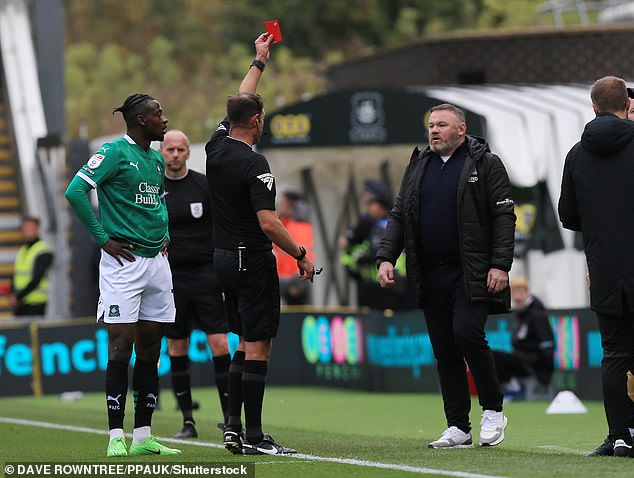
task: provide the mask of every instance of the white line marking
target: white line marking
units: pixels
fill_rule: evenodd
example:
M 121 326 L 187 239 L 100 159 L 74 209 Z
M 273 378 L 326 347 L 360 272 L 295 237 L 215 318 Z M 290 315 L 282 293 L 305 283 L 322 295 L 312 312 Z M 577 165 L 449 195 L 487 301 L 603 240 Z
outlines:
M 487 475 L 465 472 L 426 468 L 377 462 L 364 460 L 328 457 L 321 457 L 313 455 L 302 454 L 287 455 L 291 462 L 297 460 L 290 460 L 290 458 L 296 458 L 318 462 L 326 462 L 393 470 L 404 471 L 421 474 L 430 474 L 466 478 L 507 478 L 503 476 Z M 103 435 L 108 435 L 109 431 L 82 427 L 63 425 L 54 423 L 11 418 L 9 417 L 0 417 L 0 422 L 37 427 Z M 213 448 L 224 449 L 223 445 L 212 443 L 160 437 L 161 441 L 169 443 L 174 443 Z M 127 438 L 132 435 L 126 434 Z
M 577 449 L 562 447 L 555 445 L 543 445 L 539 446 L 536 446 L 536 448 L 545 449 L 563 452 L 568 453 L 572 453 L 582 455 L 589 453 L 588 451 L 585 451 Z

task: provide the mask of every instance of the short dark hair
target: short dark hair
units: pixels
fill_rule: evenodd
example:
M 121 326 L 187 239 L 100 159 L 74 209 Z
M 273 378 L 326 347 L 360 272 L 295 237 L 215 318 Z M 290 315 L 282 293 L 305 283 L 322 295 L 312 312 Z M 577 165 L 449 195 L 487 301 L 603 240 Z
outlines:
M 621 112 L 626 110 L 627 106 L 627 100 L 628 96 L 626 84 L 623 79 L 613 76 L 606 76 L 594 82 L 591 88 L 590 94 L 593 105 L 595 105 L 599 112 Z
M 152 96 L 142 93 L 136 93 L 127 97 L 123 104 L 116 108 L 114 108 L 112 113 L 121 112 L 127 125 L 139 114 L 144 113 L 147 107 L 147 103 L 150 101 L 157 101 Z
M 27 222 L 32 222 L 39 226 L 40 225 L 40 221 L 39 218 L 32 216 L 27 216 L 29 215 L 22 217 L 22 223 Z
M 453 112 L 457 117 L 460 122 L 466 122 L 464 111 L 454 105 L 445 103 L 434 106 L 430 109 L 430 113 L 436 111 L 443 110 L 447 110 Z
M 255 114 L 261 114 L 263 110 L 264 102 L 263 98 L 259 94 L 243 93 L 239 93 L 227 98 L 227 115 L 231 124 L 234 125 L 246 126 L 250 118 Z

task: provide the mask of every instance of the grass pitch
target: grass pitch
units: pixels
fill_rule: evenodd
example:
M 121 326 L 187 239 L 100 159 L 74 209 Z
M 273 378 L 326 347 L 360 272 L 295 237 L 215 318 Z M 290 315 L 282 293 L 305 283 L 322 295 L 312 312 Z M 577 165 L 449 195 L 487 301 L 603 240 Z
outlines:
M 446 427 L 440 395 L 426 394 L 389 394 L 318 388 L 267 387 L 264 408 L 264 429 L 283 444 L 297 449 L 301 455 L 285 457 L 245 457 L 232 455 L 221 447 L 222 434 L 215 426 L 221 415 L 215 389 L 194 389 L 194 397 L 203 404 L 195 414 L 199 438 L 188 443 L 165 443 L 183 449 L 182 456 L 106 459 L 106 414 L 103 394 L 87 394 L 79 401 L 63 402 L 55 395 L 38 399 L 27 397 L 0 399 L 0 456 L 2 462 L 127 462 L 232 463 L 255 462 L 257 478 L 280 477 L 322 478 L 329 477 L 360 477 L 369 478 L 411 476 L 516 477 L 634 477 L 634 460 L 611 458 L 588 458 L 583 455 L 600 444 L 608 433 L 601 402 L 583 402 L 589 413 L 569 415 L 546 415 L 547 402 L 511 402 L 504 407 L 509 420 L 505 441 L 497 447 L 453 450 L 433 450 L 426 447 L 428 442 L 438 437 Z M 170 437 L 180 430 L 181 418 L 170 390 L 164 390 L 161 396 L 162 409 L 154 414 L 153 433 L 161 437 Z M 479 430 L 480 408 L 474 399 L 471 416 L 475 443 Z M 129 394 L 126 433 L 132 430 L 132 398 Z M 31 422 L 55 424 L 48 428 Z M 57 425 L 71 427 L 60 430 Z M 16 419 L 30 421 L 16 423 Z

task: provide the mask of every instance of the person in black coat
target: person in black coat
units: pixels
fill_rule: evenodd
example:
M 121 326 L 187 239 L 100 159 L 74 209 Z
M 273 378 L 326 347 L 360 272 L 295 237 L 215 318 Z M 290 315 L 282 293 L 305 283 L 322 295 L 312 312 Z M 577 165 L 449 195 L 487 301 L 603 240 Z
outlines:
M 548 319 L 548 315 L 542 302 L 530 292 L 527 280 L 522 277 L 515 277 L 510 280 L 511 295 L 515 311 L 516 322 L 514 323 L 512 339 L 513 353 L 493 351 L 498 377 L 501 383 L 508 383 L 514 378 L 520 378 L 535 376 L 542 385 L 549 385 L 554 369 L 554 334 Z
M 609 432 L 607 439 L 592 455 L 632 456 L 632 403 L 627 392 L 634 390 L 634 377 L 630 374 L 634 367 L 634 249 L 631 244 L 634 232 L 634 122 L 626 119 L 630 104 L 624 80 L 609 75 L 598 80 L 591 87 L 591 97 L 596 117 L 586 125 L 580 141 L 572 147 L 565 160 L 558 210 L 564 228 L 582 232 L 590 280 L 590 306 L 597 314 L 604 356 L 601 363 L 603 396 Z
M 469 415 L 471 403 L 465 361 L 468 365 L 475 382 L 483 412 L 479 442 L 481 446 L 495 446 L 503 440 L 507 419 L 502 412 L 503 398 L 490 348 L 486 340 L 484 329 L 489 312 L 507 312 L 510 308 L 510 295 L 508 289 L 508 275 L 513 259 L 515 218 L 510 181 L 500 158 L 492 153 L 482 139 L 467 136 L 464 112 L 453 105 L 443 104 L 431 108 L 428 123 L 430 145 L 421 152 L 416 147 L 406 171 L 377 254 L 378 276 L 381 287 L 393 287 L 395 280 L 394 265 L 402 250 L 406 252 L 407 276 L 418 292 L 418 301 L 423 310 L 431 343 L 436 358 L 448 427 L 439 439 L 428 444 L 432 448 L 473 448 Z

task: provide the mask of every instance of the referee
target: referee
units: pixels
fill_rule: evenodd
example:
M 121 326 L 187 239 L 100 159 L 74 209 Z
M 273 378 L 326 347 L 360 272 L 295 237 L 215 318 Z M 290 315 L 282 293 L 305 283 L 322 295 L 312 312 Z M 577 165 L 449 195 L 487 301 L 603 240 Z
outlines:
M 188 168 L 186 163 L 190 155 L 190 141 L 182 131 L 172 130 L 167 132 L 161 145 L 161 150 L 165 163 L 165 184 L 169 223 L 170 244 L 168 250 L 168 258 L 172 272 L 176 310 L 176 321 L 165 328 L 171 364 L 172 386 L 183 417 L 183 428 L 174 438 L 193 438 L 198 437 L 194 420 L 188 357 L 189 339 L 192 328 L 196 328 L 206 333 L 214 364 L 214 376 L 224 417 L 219 427 L 224 428 L 227 414 L 228 372 L 231 359 L 227 339 L 227 318 L 221 290 L 216 279 L 213 268 L 213 248 L 212 239 L 213 223 L 210 208 L 208 184 L 204 175 Z
M 216 273 L 225 293 L 230 330 L 240 336 L 240 344 L 233 357 L 229 372 L 229 416 L 224 435 L 224 446 L 233 453 L 250 455 L 295 453 L 295 451 L 277 444 L 270 435 L 263 433 L 261 419 L 266 377 L 273 339 L 278 329 L 280 314 L 280 293 L 275 257 L 272 252 L 272 242 L 296 258 L 299 275 L 306 280 L 312 280 L 315 273 L 314 265 L 306 255 L 305 248 L 297 244 L 277 216 L 275 209 L 275 181 L 266 158 L 252 149 L 262 135 L 265 115 L 262 98 L 255 94 L 258 82 L 268 60 L 273 36 L 263 32 L 255 41 L 256 55 L 236 94 L 227 98 L 227 117 L 220 124 L 206 146 L 207 160 L 206 174 L 209 185 L 214 222 L 214 262 Z M 244 406 L 246 430 L 243 438 L 241 416 L 242 402 Z

